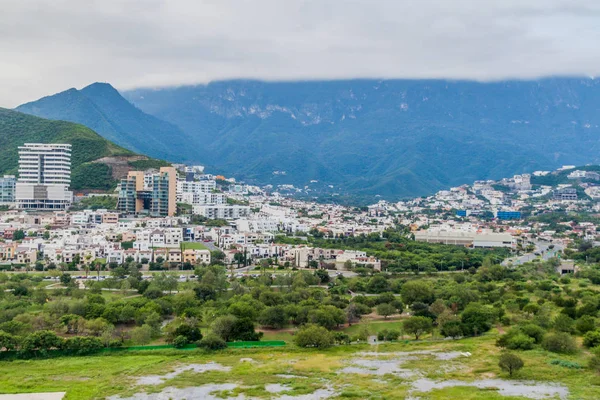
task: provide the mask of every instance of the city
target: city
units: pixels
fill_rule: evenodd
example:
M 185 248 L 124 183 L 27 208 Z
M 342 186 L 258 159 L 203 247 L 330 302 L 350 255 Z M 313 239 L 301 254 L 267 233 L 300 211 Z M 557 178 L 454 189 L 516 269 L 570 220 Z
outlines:
M 600 5 L 591 0 L 394 0 L 251 1 L 143 0 L 76 1 L 3 0 L 0 15 L 0 400 L 510 400 L 600 400 L 600 55 Z

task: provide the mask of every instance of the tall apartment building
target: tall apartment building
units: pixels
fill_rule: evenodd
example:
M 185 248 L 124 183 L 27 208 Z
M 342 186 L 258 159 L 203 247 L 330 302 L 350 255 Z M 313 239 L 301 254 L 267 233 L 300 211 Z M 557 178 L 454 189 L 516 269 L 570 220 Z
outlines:
M 177 170 L 173 167 L 161 167 L 159 173 L 154 175 L 152 183 L 152 198 L 150 211 L 152 215 L 163 216 L 173 216 L 176 210 Z
M 173 216 L 176 211 L 176 193 L 177 173 L 174 167 L 161 167 L 158 173 L 152 175 L 150 180 L 152 185 L 148 185 L 148 176 L 141 171 L 129 171 L 127 178 L 122 179 L 119 185 L 117 209 L 123 213 L 129 214 L 142 213 L 146 212 L 154 216 Z
M 0 205 L 14 204 L 15 200 L 15 192 L 16 180 L 15 176 L 10 175 L 6 175 L 0 179 Z
M 22 209 L 43 210 L 58 210 L 68 208 L 72 202 L 72 193 L 69 189 L 71 178 L 71 144 L 55 144 L 27 143 L 19 147 L 19 177 L 15 187 L 15 198 L 18 208 Z

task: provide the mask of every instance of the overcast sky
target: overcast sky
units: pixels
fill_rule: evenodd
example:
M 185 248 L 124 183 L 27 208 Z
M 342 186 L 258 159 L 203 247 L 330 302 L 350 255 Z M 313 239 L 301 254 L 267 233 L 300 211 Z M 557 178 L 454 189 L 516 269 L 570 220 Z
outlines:
M 510 78 L 531 78 L 553 75 L 596 75 L 600 73 L 600 1 L 594 0 L 208 0 L 0 0 L 0 106 L 9 107 L 72 87 L 80 88 L 95 81 L 109 82 L 119 89 L 200 83 L 227 78 L 254 78 L 278 80 L 367 77 L 382 78 L 460 78 L 482 80 Z

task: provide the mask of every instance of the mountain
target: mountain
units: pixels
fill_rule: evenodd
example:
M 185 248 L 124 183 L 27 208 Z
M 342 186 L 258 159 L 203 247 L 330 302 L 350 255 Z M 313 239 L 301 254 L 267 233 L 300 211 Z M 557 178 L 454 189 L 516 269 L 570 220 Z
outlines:
M 438 190 L 479 179 L 494 179 L 539 169 L 552 169 L 563 164 L 600 163 L 600 84 L 598 80 L 579 78 L 557 78 L 532 81 L 508 81 L 488 83 L 438 80 L 364 80 L 273 82 L 242 80 L 221 81 L 203 85 L 125 91 L 120 95 L 107 84 L 94 84 L 80 91 L 71 90 L 18 108 L 25 111 L 55 118 L 77 120 L 95 129 L 104 136 L 153 156 L 206 164 L 211 170 L 259 184 L 290 184 L 311 189 L 308 195 L 334 193 L 370 201 L 377 195 L 392 199 L 430 194 Z
M 166 163 L 136 154 L 110 142 L 85 126 L 65 121 L 53 121 L 32 116 L 11 110 L 0 108 L 0 174 L 16 174 L 18 166 L 18 147 L 26 143 L 68 143 L 72 145 L 72 179 L 71 188 L 75 190 L 106 190 L 114 188 L 118 179 L 126 174 L 127 170 L 134 168 L 140 163 L 160 166 Z
M 142 110 L 174 124 L 204 144 L 198 151 L 198 157 L 224 173 L 263 183 L 291 183 L 301 187 L 313 180 L 332 185 L 337 193 L 366 196 L 381 195 L 387 198 L 424 195 L 446 187 L 487 178 L 492 179 L 535 170 L 553 168 L 562 164 L 580 164 L 600 161 L 600 81 L 573 77 L 532 81 L 508 81 L 488 83 L 438 80 L 361 80 L 296 82 L 224 81 L 203 85 L 125 91 L 122 95 Z
M 163 159 L 169 159 L 173 161 L 185 161 L 183 149 L 188 147 L 190 140 L 178 127 L 141 111 L 126 100 L 110 84 L 102 83 L 94 83 L 80 90 L 72 89 L 16 107 L 18 111 L 48 119 L 69 121 L 82 124 L 94 130 L 110 141 L 129 149 Z

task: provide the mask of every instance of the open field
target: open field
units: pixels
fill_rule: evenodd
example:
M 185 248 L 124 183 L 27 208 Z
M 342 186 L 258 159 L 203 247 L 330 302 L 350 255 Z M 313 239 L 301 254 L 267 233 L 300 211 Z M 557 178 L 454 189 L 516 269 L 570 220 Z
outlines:
M 303 350 L 290 346 L 279 349 L 240 349 L 209 353 L 198 350 L 149 351 L 126 354 L 4 362 L 0 363 L 0 393 L 13 393 L 67 391 L 66 399 L 135 398 L 158 398 L 149 395 L 161 393 L 167 398 L 177 399 L 192 398 L 242 398 L 303 399 L 334 398 L 378 399 L 402 399 L 408 397 L 426 399 L 460 398 L 465 399 L 520 399 L 531 398 L 600 399 L 600 376 L 586 369 L 571 369 L 549 363 L 556 359 L 575 361 L 585 365 L 589 356 L 583 352 L 570 356 L 560 356 L 540 350 L 521 352 L 527 364 L 512 380 L 497 366 L 500 350 L 493 344 L 498 334 L 492 333 L 485 336 L 455 341 L 395 343 L 391 344 L 342 346 L 324 350 Z M 536 381 L 535 386 L 523 385 L 523 381 Z

